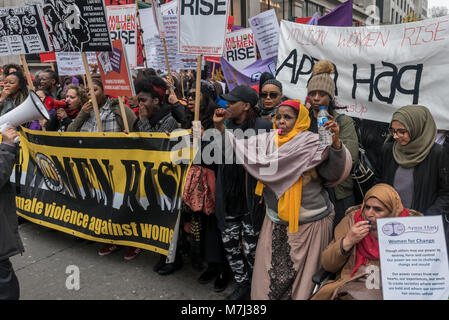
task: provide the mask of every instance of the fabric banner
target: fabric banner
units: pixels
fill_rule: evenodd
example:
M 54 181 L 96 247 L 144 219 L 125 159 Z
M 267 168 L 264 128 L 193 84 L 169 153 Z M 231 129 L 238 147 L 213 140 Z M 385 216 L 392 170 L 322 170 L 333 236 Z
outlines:
M 228 63 L 224 58 L 220 58 L 221 62 L 221 67 L 227 84 L 230 91 L 237 85 L 250 85 L 248 86 L 258 85 L 260 77 L 264 72 L 269 72 L 275 76 L 276 71 L 275 58 L 271 58 L 267 60 L 258 60 L 254 63 L 242 70 L 238 70 Z
M 105 11 L 104 0 L 79 0 L 65 1 L 45 0 L 43 8 L 45 19 L 52 43 L 55 51 L 77 52 L 100 51 L 111 51 L 111 43 Z
M 346 108 L 346 113 L 351 116 L 384 122 L 390 122 L 392 114 L 400 107 L 413 104 L 423 105 L 429 108 L 434 117 L 439 129 L 449 129 L 449 116 L 444 94 L 449 76 L 449 57 L 446 52 L 449 45 L 449 16 L 439 18 L 429 19 L 414 23 L 365 27 L 329 27 L 306 25 L 285 21 L 281 21 L 280 38 L 276 78 L 283 83 L 283 94 L 289 98 L 305 100 L 307 93 L 307 84 L 311 74 L 313 65 L 320 60 L 330 60 L 334 65 L 335 70 L 334 81 L 336 85 L 335 100 L 338 107 Z
M 224 43 L 227 27 L 227 21 L 229 4 L 229 0 L 194 0 L 189 2 L 182 0 L 178 0 L 179 42 L 179 53 L 188 54 L 214 56 L 223 56 Z
M 137 67 L 137 25 L 138 27 L 137 18 L 137 8 L 136 4 L 129 5 L 107 6 L 106 8 L 108 19 L 108 23 L 111 40 L 122 39 L 125 49 L 126 49 L 129 66 L 132 70 Z
M 175 132 L 168 136 L 164 133 L 65 133 L 35 131 L 24 129 L 21 133 L 22 164 L 11 176 L 11 182 L 20 181 L 17 186 L 16 205 L 18 215 L 35 223 L 86 239 L 101 242 L 138 247 L 167 255 L 181 205 L 185 179 L 192 160 L 192 149 L 180 141 L 189 136 L 189 131 Z M 183 159 L 182 163 L 174 164 L 179 159 Z
M 41 8 L 36 5 L 30 5 L 19 7 L 8 7 L 0 8 L 0 56 L 4 56 L 28 54 L 35 54 L 52 51 L 47 30 L 43 21 L 43 14 Z
M 352 26 L 353 8 L 353 0 L 349 0 L 335 8 L 324 16 L 318 18 L 317 24 L 321 26 Z
M 249 19 L 248 19 L 250 26 L 254 33 L 257 45 L 262 59 L 265 60 L 277 56 L 278 45 L 279 31 L 279 26 L 276 14 L 274 9 L 270 9 L 259 14 Z
M 113 48 L 112 52 L 97 52 L 97 59 L 99 62 L 99 69 L 103 85 L 104 85 L 104 94 L 115 96 L 136 96 L 135 91 L 129 67 L 127 56 L 127 52 L 123 44 L 123 40 L 117 39 L 112 42 Z
M 229 63 L 238 70 L 242 70 L 253 63 L 257 60 L 256 44 L 255 43 L 254 34 L 250 28 L 245 29 L 241 29 L 227 34 L 225 42 L 225 51 L 224 56 Z

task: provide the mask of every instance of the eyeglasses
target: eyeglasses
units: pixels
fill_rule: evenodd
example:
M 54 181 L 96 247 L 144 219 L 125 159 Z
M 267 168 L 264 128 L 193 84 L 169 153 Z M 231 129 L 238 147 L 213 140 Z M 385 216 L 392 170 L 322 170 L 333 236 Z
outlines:
M 190 92 L 189 93 L 188 92 L 186 96 L 187 100 L 188 98 L 192 98 L 194 101 L 196 97 L 196 92 Z
M 395 134 L 399 137 L 401 137 L 405 135 L 408 131 L 405 129 L 395 129 L 390 127 L 389 130 L 390 133 L 393 137 Z
M 265 99 L 269 97 L 271 99 L 275 99 L 281 94 L 277 92 L 262 92 L 260 95 L 262 99 Z

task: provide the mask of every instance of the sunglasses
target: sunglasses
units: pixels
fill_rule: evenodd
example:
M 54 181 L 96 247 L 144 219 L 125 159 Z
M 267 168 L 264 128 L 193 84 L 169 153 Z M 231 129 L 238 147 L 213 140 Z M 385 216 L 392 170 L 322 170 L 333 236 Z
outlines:
M 393 137 L 395 134 L 399 137 L 401 137 L 408 132 L 406 129 L 396 129 L 396 130 L 390 127 L 389 130 L 390 133 Z
M 266 98 L 275 99 L 279 96 L 280 96 L 280 93 L 276 92 L 263 92 L 260 94 L 261 98 L 266 99 Z
M 189 93 L 188 92 L 186 96 L 187 100 L 188 98 L 192 98 L 194 100 L 196 97 L 196 92 L 190 92 Z

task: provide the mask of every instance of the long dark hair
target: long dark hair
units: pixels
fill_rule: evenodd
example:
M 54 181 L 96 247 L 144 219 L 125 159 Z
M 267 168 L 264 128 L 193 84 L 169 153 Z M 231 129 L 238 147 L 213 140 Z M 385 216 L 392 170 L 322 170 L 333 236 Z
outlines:
M 28 95 L 29 89 L 28 91 L 27 81 L 22 73 L 20 71 L 18 72 L 13 72 L 8 75 L 9 76 L 13 75 L 14 76 L 18 78 L 19 82 L 19 94 L 26 96 Z

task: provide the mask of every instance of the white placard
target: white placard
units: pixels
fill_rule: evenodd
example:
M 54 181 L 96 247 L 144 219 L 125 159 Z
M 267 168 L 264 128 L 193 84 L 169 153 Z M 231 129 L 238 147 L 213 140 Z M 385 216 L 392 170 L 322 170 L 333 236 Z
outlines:
M 285 21 L 281 22 L 277 68 L 277 78 L 283 85 L 283 94 L 292 99 L 305 99 L 307 95 L 307 84 L 311 74 L 313 65 L 319 60 L 328 60 L 332 62 L 336 70 L 334 78 L 336 85 L 335 101 L 337 107 L 346 107 L 348 115 L 360 118 L 385 122 L 390 122 L 393 113 L 400 107 L 413 104 L 423 105 L 430 109 L 439 129 L 449 129 L 449 116 L 445 94 L 449 77 L 449 16 L 403 24 L 360 27 L 331 27 L 307 25 Z
M 227 23 L 229 0 L 192 0 L 190 1 L 178 0 L 179 42 L 179 53 L 184 54 L 215 56 L 223 56 L 224 42 L 227 29 Z
M 279 26 L 276 14 L 274 9 L 270 9 L 259 14 L 253 17 L 248 19 L 250 26 L 254 33 L 256 41 L 262 60 L 265 60 L 278 55 L 279 30 Z
M 383 296 L 384 300 L 449 300 L 449 272 L 448 257 L 443 227 L 442 216 L 427 216 L 421 217 L 387 218 L 377 220 Z
M 58 73 L 61 76 L 66 76 L 81 75 L 86 74 L 83 63 L 82 58 L 81 52 L 56 52 L 55 54 L 56 58 Z M 96 64 L 98 63 L 95 52 L 86 52 L 86 56 L 89 64 Z
M 241 70 L 245 68 L 253 63 L 257 60 L 257 55 L 255 42 L 254 35 L 253 31 L 249 28 L 245 29 L 241 29 L 227 34 L 225 42 L 225 51 L 224 56 L 227 61 L 236 69 Z
M 127 55 L 129 64 L 129 68 L 134 69 L 137 65 L 137 28 L 138 26 L 136 13 L 138 12 L 135 4 L 129 4 L 127 5 L 120 5 L 106 6 L 106 10 L 108 18 L 108 25 L 109 27 L 111 40 L 122 39 Z

